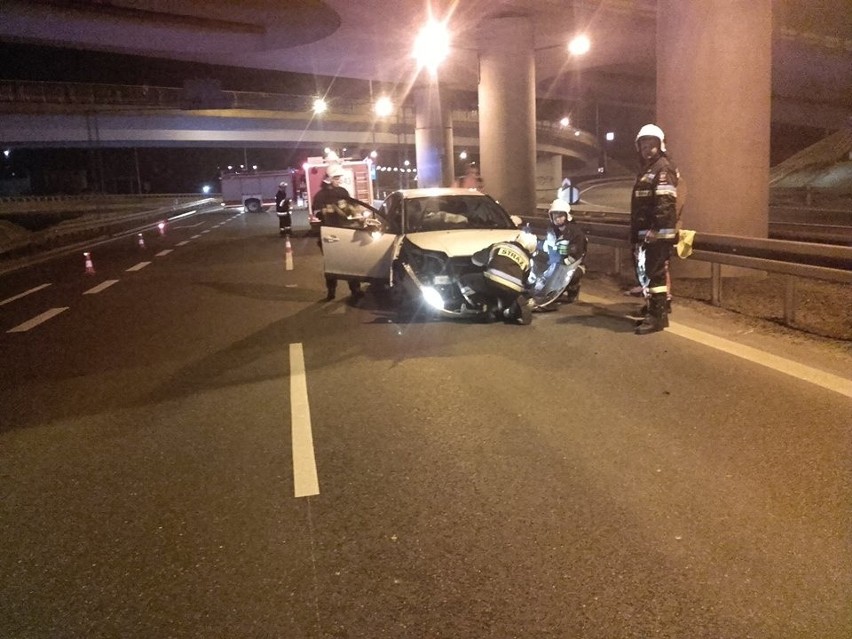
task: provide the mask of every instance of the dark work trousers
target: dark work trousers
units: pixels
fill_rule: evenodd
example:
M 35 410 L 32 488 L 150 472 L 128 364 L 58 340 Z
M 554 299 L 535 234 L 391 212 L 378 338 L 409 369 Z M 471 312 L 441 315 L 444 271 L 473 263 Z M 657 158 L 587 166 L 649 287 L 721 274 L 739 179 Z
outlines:
M 666 276 L 666 263 L 670 259 L 671 249 L 671 245 L 669 242 L 657 241 L 653 241 L 644 244 L 642 248 L 645 255 L 645 273 L 648 280 L 648 287 L 650 295 L 663 293 L 664 294 L 668 292 Z

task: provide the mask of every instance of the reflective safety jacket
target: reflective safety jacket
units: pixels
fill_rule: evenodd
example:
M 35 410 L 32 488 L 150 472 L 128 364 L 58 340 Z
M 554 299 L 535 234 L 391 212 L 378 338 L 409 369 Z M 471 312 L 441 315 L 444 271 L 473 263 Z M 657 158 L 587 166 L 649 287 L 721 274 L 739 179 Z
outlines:
M 631 204 L 631 243 L 636 244 L 645 241 L 648 231 L 654 231 L 654 239 L 649 241 L 662 241 L 674 244 L 677 240 L 677 207 L 677 194 L 678 172 L 665 156 L 661 156 L 638 175 L 632 191 Z
M 320 188 L 316 193 L 312 202 L 312 209 L 313 213 L 323 224 L 334 226 L 340 224 L 339 217 L 346 217 L 342 212 L 342 207 L 352 199 L 349 193 L 345 188 L 331 185 L 327 182 L 323 181 Z
M 520 293 L 525 290 L 531 266 L 531 256 L 521 245 L 515 242 L 498 242 L 485 249 L 474 254 L 471 261 L 480 266 L 484 266 L 483 274 L 485 278 L 502 288 Z

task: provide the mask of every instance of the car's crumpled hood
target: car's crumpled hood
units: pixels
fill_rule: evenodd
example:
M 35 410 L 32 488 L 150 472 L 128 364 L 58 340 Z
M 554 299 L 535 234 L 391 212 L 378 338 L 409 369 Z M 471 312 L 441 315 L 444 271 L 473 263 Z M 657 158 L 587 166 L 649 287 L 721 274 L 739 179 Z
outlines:
M 487 247 L 494 243 L 504 241 L 510 241 L 516 238 L 519 233 L 519 229 L 462 229 L 460 230 L 436 231 L 420 232 L 407 234 L 406 238 L 412 243 L 423 250 L 444 252 L 448 257 L 467 256 L 473 255 L 477 251 Z

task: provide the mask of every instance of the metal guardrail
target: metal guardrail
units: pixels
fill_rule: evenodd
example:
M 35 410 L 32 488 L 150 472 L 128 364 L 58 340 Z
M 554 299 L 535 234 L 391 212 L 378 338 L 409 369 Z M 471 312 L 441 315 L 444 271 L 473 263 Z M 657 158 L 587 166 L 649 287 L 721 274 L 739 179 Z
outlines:
M 797 278 L 808 278 L 852 285 L 852 247 L 780 240 L 721 235 L 705 233 L 696 233 L 693 243 L 693 251 L 688 259 L 709 262 L 711 266 L 711 304 L 721 307 L 723 294 L 721 266 L 725 265 L 786 275 L 784 307 L 784 321 L 789 326 L 795 322 L 797 296 L 796 291 Z M 593 222 L 578 219 L 578 223 L 585 229 L 590 243 L 614 247 L 613 273 L 620 274 L 625 252 L 632 253 L 632 246 L 629 241 L 629 228 L 622 224 Z
M 114 234 L 127 231 L 138 225 L 148 223 L 220 202 L 217 198 L 204 198 L 181 202 L 181 197 L 175 197 L 173 204 L 152 209 L 130 213 L 126 211 L 105 211 L 98 213 L 87 213 L 71 219 L 60 222 L 42 230 L 0 241 L 0 255 L 10 256 L 27 251 L 38 251 L 60 247 L 81 239 L 90 239 L 94 236 Z

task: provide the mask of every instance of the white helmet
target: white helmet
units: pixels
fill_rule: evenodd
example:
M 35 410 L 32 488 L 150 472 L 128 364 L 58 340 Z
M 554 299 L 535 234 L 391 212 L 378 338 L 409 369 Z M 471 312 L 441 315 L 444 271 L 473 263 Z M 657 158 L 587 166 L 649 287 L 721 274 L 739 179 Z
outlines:
M 558 213 L 566 215 L 568 221 L 574 219 L 570 213 L 571 208 L 569 203 L 564 200 L 557 198 L 551 204 L 549 208 L 548 214 L 552 221 L 555 213 Z
M 516 237 L 514 241 L 519 244 L 528 252 L 532 254 L 536 251 L 538 242 L 537 236 L 529 232 L 523 231 Z
M 326 176 L 330 179 L 336 177 L 343 177 L 344 173 L 343 169 L 337 164 L 332 164 L 327 167 L 326 172 Z
M 665 135 L 662 129 L 656 125 L 652 124 L 643 125 L 635 137 L 635 145 L 638 152 L 639 147 L 638 143 L 641 138 L 646 137 L 656 137 L 660 142 L 660 151 L 664 153 L 666 152 L 665 141 Z
M 287 186 L 286 182 L 283 182 L 283 181 L 279 183 L 279 187 L 285 187 Z

